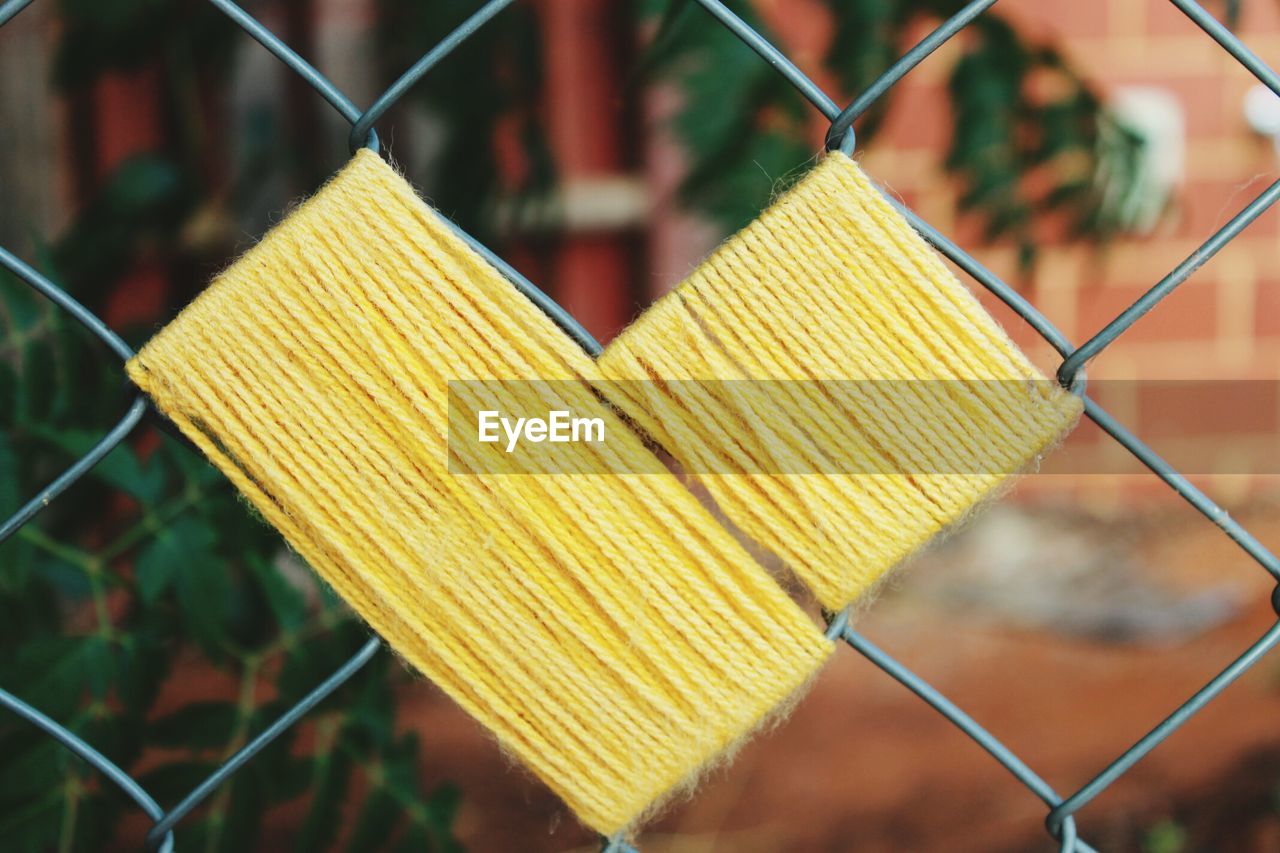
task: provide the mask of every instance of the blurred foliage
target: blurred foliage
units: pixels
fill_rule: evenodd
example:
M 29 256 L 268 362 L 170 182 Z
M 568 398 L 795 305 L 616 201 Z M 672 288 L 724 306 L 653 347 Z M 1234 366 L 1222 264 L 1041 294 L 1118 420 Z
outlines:
M 538 25 L 531 7 L 517 3 L 470 36 L 406 95 L 406 103 L 422 108 L 440 130 L 444 140 L 432 159 L 438 164 L 428 179 L 432 204 L 486 244 L 493 242 L 493 202 L 500 197 L 519 202 L 551 188 L 555 173 L 539 109 L 543 88 L 543 57 Z M 407 3 L 402 0 L 379 0 L 379 54 L 384 82 L 389 84 L 479 7 L 475 0 L 436 0 L 426 3 Z M 518 163 L 499 163 L 497 141 L 500 130 L 518 141 Z
M 368 640 L 368 631 L 241 503 L 232 487 L 191 448 L 151 427 L 139 431 L 0 548 L 0 683 L 80 735 L 126 770 L 164 807 L 173 806 L 232 754 L 325 679 Z M 181 270 L 201 253 L 187 235 L 193 221 L 224 201 L 207 178 L 210 140 L 203 131 L 201 79 L 224 81 L 234 30 L 207 2 L 64 0 L 52 80 L 65 91 L 75 93 L 109 72 L 156 67 L 167 109 L 167 144 L 124 161 L 100 180 L 94 194 L 58 241 L 38 247 L 36 264 L 52 279 L 98 313 L 104 310 L 118 282 L 142 260 L 175 272 L 173 300 L 184 300 Z M 395 684 L 411 677 L 389 655 L 379 655 L 337 692 L 225 782 L 202 807 L 178 826 L 179 848 L 239 853 L 258 848 L 263 823 L 277 806 L 298 802 L 302 816 L 293 845 L 298 850 L 459 851 L 452 829 L 458 794 L 450 786 L 424 792 L 418 778 L 419 750 L 414 736 L 397 734 Z M 125 410 L 131 396 L 120 368 L 98 342 L 56 308 L 8 275 L 0 273 L 0 517 L 6 517 L 89 448 Z M 51 740 L 7 714 L 0 720 L 0 832 L 5 851 L 94 850 L 106 847 L 125 819 L 139 815 L 134 803 Z M 281 166 L 263 159 L 249 175 Z
M 952 137 L 944 165 L 961 186 L 960 207 L 980 217 L 989 240 L 1012 239 L 1020 248 L 1025 268 L 1033 261 L 1037 222 L 1060 220 L 1071 238 L 1106 239 L 1128 226 L 1113 200 L 1130 197 L 1137 184 L 1142 141 L 1105 108 L 1084 77 L 1051 45 L 1030 42 L 994 12 L 987 11 L 955 39 L 963 48 L 949 71 Z M 815 154 L 815 111 L 795 89 L 732 34 L 690 0 L 636 0 L 637 22 L 659 21 L 640 72 L 675 83 L 682 99 L 669 124 L 687 153 L 690 166 L 680 188 L 681 201 L 732 231 L 748 223 L 783 179 L 794 179 Z M 538 109 L 542 91 L 542 57 L 535 8 L 518 3 L 468 39 L 406 97 L 435 121 L 444 138 L 428 181 L 433 203 L 487 243 L 494 238 L 492 204 L 499 197 L 519 202 L 551 187 L 555 170 Z M 964 0 L 827 0 L 834 34 L 821 62 L 845 93 L 861 93 L 909 47 L 923 22 L 939 23 L 962 9 Z M 385 83 L 392 81 L 477 7 L 471 0 L 442 0 L 419 4 L 380 0 L 380 49 Z M 892 89 L 869 109 L 857 126 L 861 145 L 873 139 L 893 101 Z M 725 4 L 765 36 L 777 40 L 750 0 L 730 0 Z M 519 140 L 517 164 L 499 162 L 498 131 Z
M 6 654 L 0 657 L 0 682 L 82 736 L 127 770 L 163 805 L 174 805 L 222 761 L 316 686 L 367 639 L 367 632 L 323 585 L 285 554 L 273 532 L 245 510 L 224 478 L 179 441 L 149 433 L 111 453 L 91 474 L 0 547 L 0 629 Z M 456 850 L 450 830 L 456 795 L 448 788 L 426 795 L 418 785 L 416 741 L 395 734 L 394 678 L 403 678 L 401 667 L 381 654 L 337 693 L 220 787 L 208 808 L 179 826 L 181 846 L 232 852 L 250 849 L 270 808 L 310 795 L 310 806 L 296 847 L 301 850 L 331 849 L 344 816 L 353 822 L 346 849 Z M 0 514 L 7 514 L 91 446 L 125 407 L 121 372 L 84 331 L 8 276 L 1 276 L 0 295 Z M 5 716 L 0 724 L 0 832 L 6 850 L 97 850 L 135 806 L 48 738 L 34 736 L 27 725 Z M 314 744 L 298 750 L 299 728 L 311 731 Z
M 365 630 L 313 576 L 283 553 L 275 533 L 243 509 L 229 484 L 194 452 L 174 439 L 147 433 L 113 452 L 88 476 L 0 547 L 1 682 L 129 769 L 162 805 L 173 805 L 222 761 L 322 681 L 368 637 Z M 391 839 L 404 850 L 455 850 L 449 829 L 456 798 L 449 788 L 425 795 L 417 781 L 417 748 L 412 736 L 396 737 L 393 679 L 402 669 L 381 655 L 305 720 L 314 744 L 301 751 L 295 726 L 220 788 L 205 811 L 179 826 L 183 847 L 231 851 L 250 849 L 270 808 L 311 794 L 297 849 L 330 849 L 344 815 L 354 821 L 347 850 L 383 849 Z M 97 343 L 59 311 L 8 276 L 0 276 L 0 514 L 7 514 L 92 445 L 127 402 L 121 372 Z M 34 736 L 26 724 L 0 717 L 0 833 L 6 850 L 97 850 L 135 806 L 48 738 Z M 65 240 L 44 253 L 46 261 L 74 247 Z
M 1085 79 L 1053 46 L 1030 42 L 994 12 L 987 11 L 955 38 L 962 48 L 949 73 L 951 140 L 944 166 L 961 185 L 960 207 L 982 218 L 988 240 L 1011 239 L 1019 246 L 1025 267 L 1033 261 L 1035 222 L 1051 216 L 1063 217 L 1072 237 L 1107 238 L 1125 225 L 1109 212 L 1107 185 L 1132 181 L 1141 141 L 1111 117 Z M 670 121 L 676 137 L 690 154 L 691 169 L 681 189 L 683 200 L 733 230 L 749 222 L 778 181 L 814 156 L 813 110 L 798 92 L 719 24 L 688 0 L 649 0 L 649 12 L 663 13 L 648 63 L 680 88 L 683 102 Z M 966 5 L 960 0 L 826 0 L 835 33 L 821 63 L 846 93 L 861 94 L 911 46 L 922 22 L 940 23 Z M 860 147 L 873 139 L 895 97 L 892 87 L 856 124 Z M 748 0 L 730 0 L 726 4 L 766 37 L 777 41 Z
M 1165 819 L 1155 824 L 1147 830 L 1142 841 L 1142 850 L 1146 853 L 1181 853 L 1188 848 L 1188 835 L 1185 829 L 1178 823 L 1171 819 Z
M 92 84 L 105 69 L 129 71 L 139 69 L 167 56 L 180 56 L 197 68 L 225 61 L 230 47 L 229 30 L 225 17 L 210 3 L 164 0 L 113 0 L 109 4 L 97 0 L 59 0 L 62 29 L 52 71 L 54 85 L 68 89 Z
M 728 230 L 739 229 L 757 216 L 761 205 L 781 177 L 792 172 L 814 156 L 813 135 L 808 124 L 812 108 L 788 82 L 712 17 L 687 0 L 649 0 L 648 12 L 661 14 L 658 31 L 644 60 L 645 72 L 672 80 L 680 89 L 681 104 L 669 120 L 672 131 L 686 151 L 691 165 L 679 191 L 684 204 L 705 213 Z M 725 4 L 766 37 L 773 37 L 750 3 L 739 0 Z
M 1051 45 L 1030 42 L 990 10 L 956 37 L 963 49 L 949 71 L 952 134 L 944 165 L 961 186 L 960 207 L 981 218 L 988 240 L 1014 239 L 1026 266 L 1033 262 L 1036 224 L 1053 218 L 1064 222 L 1069 237 L 1105 239 L 1128 225 L 1112 200 L 1129 198 L 1137 185 L 1142 141 L 1109 113 L 1083 76 Z M 815 111 L 795 89 L 732 34 L 689 0 L 638 0 L 637 22 L 659 21 L 639 71 L 675 83 L 682 100 L 669 122 L 676 138 L 688 154 L 690 166 L 680 188 L 681 201 L 732 231 L 751 221 L 782 179 L 794 179 L 815 154 Z M 493 240 L 493 200 L 530 198 L 552 186 L 555 170 L 538 109 L 542 91 L 542 54 L 534 8 L 517 3 L 464 42 L 406 97 L 434 120 L 443 138 L 429 182 L 432 202 L 487 243 Z M 846 93 L 861 93 L 907 49 L 923 21 L 938 23 L 960 10 L 963 0 L 826 0 L 835 31 L 821 63 Z M 441 0 L 421 5 L 379 0 L 383 81 L 391 82 L 476 8 L 471 0 Z M 860 145 L 873 139 L 893 101 L 893 89 L 873 105 L 857 124 Z M 775 37 L 749 0 L 729 0 L 727 5 L 768 38 Z M 499 162 L 497 140 L 502 133 L 519 140 L 517 164 Z
M 1242 0 L 1225 0 L 1223 12 L 1224 22 L 1228 28 L 1234 30 L 1238 26 L 1242 9 Z

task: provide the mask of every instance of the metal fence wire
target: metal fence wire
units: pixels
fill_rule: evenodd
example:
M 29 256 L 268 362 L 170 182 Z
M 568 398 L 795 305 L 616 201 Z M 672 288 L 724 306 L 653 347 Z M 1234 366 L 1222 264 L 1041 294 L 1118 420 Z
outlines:
M 1062 356 L 1056 378 L 1082 396 L 1087 416 L 1232 540 L 1265 571 L 1280 581 L 1280 561 L 1226 512 L 1086 394 L 1084 364 L 1109 346 L 1276 201 L 1280 190 L 1279 179 L 1082 346 L 1073 346 L 1040 311 L 975 259 L 904 206 L 896 205 L 927 241 L 1018 314 Z M 925 702 L 986 751 L 1047 807 L 1045 826 L 1062 851 L 1093 851 L 1078 835 L 1074 816 L 1280 642 L 1280 621 L 1173 712 L 1079 789 L 1064 797 L 957 705 L 849 626 L 847 613 L 832 618 L 827 634 L 839 638 Z M 241 767 L 365 665 L 381 648 L 374 638 L 290 710 L 268 726 L 175 805 L 164 809 L 127 773 L 73 732 L 6 690 L 0 688 L 0 703 L 79 756 L 127 794 L 154 822 L 146 837 L 147 850 L 172 851 L 175 827 Z M 826 146 L 852 152 L 855 120 L 916 65 L 990 7 L 996 0 L 974 0 L 915 45 L 850 104 L 842 109 L 777 48 L 752 29 L 719 0 L 693 0 L 788 80 L 831 123 Z M 514 1 L 490 0 L 418 61 L 363 111 L 331 82 L 256 19 L 229 0 L 209 0 L 309 85 L 351 124 L 351 149 L 379 146 L 374 126 L 382 115 L 439 62 Z M 68 469 L 0 525 L 0 543 L 22 527 L 122 442 L 143 419 L 149 403 L 139 394 L 120 421 Z M 125 362 L 134 353 L 112 329 L 29 265 L 0 246 L 0 264 L 79 322 Z M 1280 96 L 1280 77 L 1223 24 L 1193 0 L 1169 0 L 1271 91 Z M 593 356 L 601 346 L 563 309 L 485 247 L 462 235 Z M 34 0 L 0 1 L 1 27 Z M 605 851 L 633 850 L 621 837 L 603 840 Z M 1280 585 L 1272 595 L 1272 605 L 1280 615 Z

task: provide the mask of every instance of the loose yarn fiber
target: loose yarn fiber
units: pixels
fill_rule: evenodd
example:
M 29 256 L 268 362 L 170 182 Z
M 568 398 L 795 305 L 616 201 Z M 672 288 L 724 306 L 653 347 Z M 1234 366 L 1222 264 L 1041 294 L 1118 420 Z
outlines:
M 591 390 L 595 365 L 531 303 L 461 241 L 386 163 L 366 150 L 221 276 L 129 363 L 129 374 L 287 540 L 396 651 L 446 691 L 564 799 L 586 824 L 606 834 L 621 830 L 759 723 L 807 681 L 833 649 L 821 632 L 681 485 L 664 471 Z M 478 447 L 447 444 L 449 380 L 538 379 L 578 381 L 506 385 L 558 399 L 470 402 L 558 407 L 607 419 L 611 440 L 566 450 L 574 472 L 554 475 L 487 474 Z
M 597 363 L 606 380 L 600 391 L 705 485 L 723 511 L 744 533 L 785 561 L 828 609 L 843 608 L 929 539 L 958 520 L 1069 429 L 1081 412 L 1081 401 L 1044 378 L 850 158 L 835 151 L 751 224 L 723 245 L 609 345 Z

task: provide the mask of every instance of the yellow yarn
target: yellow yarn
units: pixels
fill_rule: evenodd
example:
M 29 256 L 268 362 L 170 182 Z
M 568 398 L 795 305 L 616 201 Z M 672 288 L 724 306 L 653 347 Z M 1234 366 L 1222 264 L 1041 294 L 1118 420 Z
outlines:
M 591 360 L 455 235 L 381 159 L 362 151 L 342 172 L 221 276 L 129 363 L 129 374 L 329 583 L 404 657 L 443 688 L 560 795 L 585 823 L 606 834 L 621 829 L 752 728 L 810 678 L 832 647 L 808 618 L 652 457 L 595 396 L 587 381 L 598 378 Z M 559 399 L 505 401 L 516 409 L 548 404 L 608 419 L 611 441 L 562 450 L 576 473 L 536 476 L 449 472 L 489 470 L 480 445 L 447 445 L 449 379 L 553 379 L 578 381 L 505 386 Z
M 833 152 L 802 181 L 698 267 L 684 283 L 653 306 L 606 349 L 598 364 L 607 381 L 599 389 L 705 484 L 726 515 L 749 536 L 784 560 L 827 608 L 839 609 L 855 599 L 892 567 L 963 515 L 1071 427 L 1081 411 L 1080 401 L 1044 378 L 847 155 Z

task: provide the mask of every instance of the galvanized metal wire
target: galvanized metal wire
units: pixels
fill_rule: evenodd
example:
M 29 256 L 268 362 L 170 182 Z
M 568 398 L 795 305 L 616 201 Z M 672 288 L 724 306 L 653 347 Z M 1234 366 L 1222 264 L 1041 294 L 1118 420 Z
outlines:
M 894 202 L 931 244 L 1016 313 L 1062 356 L 1057 379 L 1085 399 L 1085 415 L 1239 546 L 1262 569 L 1280 581 L 1280 561 L 1247 530 L 1086 394 L 1084 367 L 1182 284 L 1280 197 L 1279 181 L 1275 182 L 1086 343 L 1075 347 L 1033 304 L 913 212 Z M 827 634 L 844 642 L 937 711 L 985 751 L 1046 806 L 1045 828 L 1062 851 L 1093 851 L 1078 834 L 1074 816 L 1280 642 L 1279 621 L 1229 665 L 1078 790 L 1063 797 L 1021 759 L 947 697 L 851 627 L 846 613 L 832 616 Z M 147 850 L 171 851 L 177 826 L 235 772 L 358 671 L 381 649 L 379 640 L 366 643 L 298 703 L 249 742 L 178 803 L 163 809 L 131 776 L 73 732 L 1 687 L 0 704 L 63 745 L 127 794 L 154 823 L 146 837 Z M 826 146 L 852 152 L 855 120 L 915 66 L 996 2 L 992 0 L 972 1 L 919 42 L 843 109 L 779 50 L 718 0 L 694 0 L 787 80 L 831 123 Z M 351 124 L 350 146 L 378 148 L 375 122 L 442 60 L 513 1 L 488 0 L 363 110 L 258 20 L 229 0 L 208 0 L 307 83 Z M 138 394 L 120 420 L 90 450 L 0 525 L 0 543 L 22 527 L 126 439 L 147 413 L 148 403 Z M 106 324 L 28 264 L 0 246 L 0 264 L 72 317 L 124 361 L 133 351 Z M 1193 0 L 1169 0 L 1271 91 L 1280 96 L 1280 77 L 1225 26 Z M 568 312 L 470 235 L 458 231 L 520 289 L 589 353 L 597 355 L 601 347 Z M 0 1 L 1 27 L 34 0 Z M 603 840 L 606 851 L 633 850 L 621 837 Z M 1280 615 L 1280 585 L 1271 599 Z

